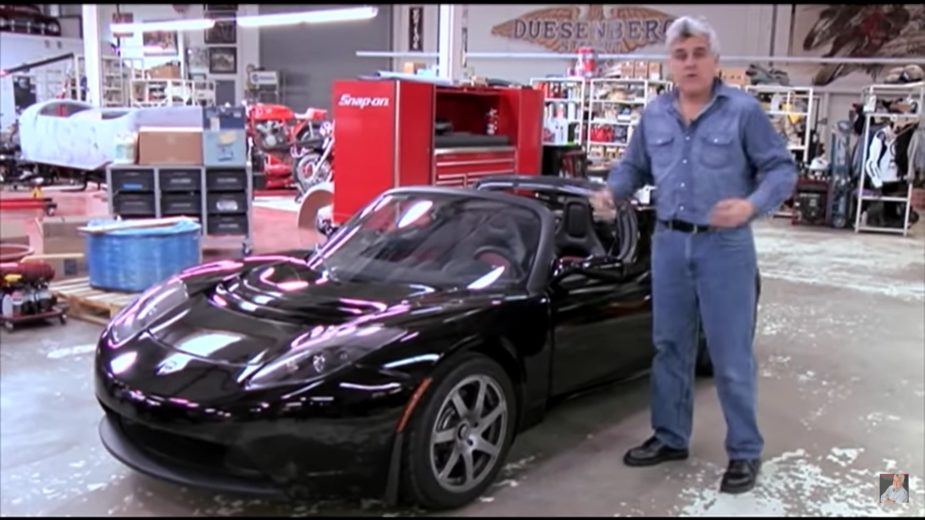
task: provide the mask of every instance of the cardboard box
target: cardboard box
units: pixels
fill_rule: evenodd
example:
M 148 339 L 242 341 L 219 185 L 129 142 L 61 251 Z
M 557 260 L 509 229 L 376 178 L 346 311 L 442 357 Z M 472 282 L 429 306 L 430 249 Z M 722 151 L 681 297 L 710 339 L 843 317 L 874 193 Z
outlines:
M 180 68 L 179 64 L 170 63 L 152 67 L 146 71 L 149 79 L 157 79 L 162 80 L 177 79 L 181 79 Z
M 417 74 L 418 70 L 423 70 L 427 68 L 427 64 L 418 62 L 404 62 L 402 65 L 402 72 L 406 74 Z
M 11 244 L 30 245 L 30 238 L 26 230 L 24 223 L 12 220 L 0 220 L 0 242 Z
M 750 81 L 747 75 L 747 69 L 739 67 L 723 67 L 720 72 L 720 76 L 724 82 L 730 85 L 745 86 L 749 85 Z
M 621 78 L 633 78 L 634 62 L 630 61 L 618 62 L 617 69 Z
M 203 165 L 211 167 L 243 167 L 247 165 L 246 131 L 242 130 L 223 130 L 217 131 L 207 130 L 202 133 Z
M 158 165 L 182 165 L 186 166 L 203 164 L 202 129 L 164 128 L 141 128 L 138 133 L 138 164 L 151 166 Z
M 56 274 L 55 280 L 84 276 L 88 275 L 85 255 L 85 239 L 77 229 L 86 226 L 90 221 L 101 217 L 75 216 L 59 216 L 57 217 L 45 217 L 37 220 L 37 226 L 39 230 L 42 243 L 42 253 L 35 259 L 47 262 L 54 267 Z
M 648 80 L 662 80 L 662 64 L 658 62 L 648 62 Z

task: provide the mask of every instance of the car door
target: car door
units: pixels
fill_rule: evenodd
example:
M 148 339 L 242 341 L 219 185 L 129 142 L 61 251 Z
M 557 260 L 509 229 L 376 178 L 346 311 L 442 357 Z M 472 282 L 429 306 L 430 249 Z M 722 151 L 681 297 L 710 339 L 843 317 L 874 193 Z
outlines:
M 552 390 L 554 394 L 563 394 L 600 381 L 625 376 L 648 367 L 652 356 L 651 286 L 648 265 L 648 255 L 635 255 L 622 265 L 616 264 L 575 272 L 553 284 L 551 293 L 554 352 L 552 375 Z

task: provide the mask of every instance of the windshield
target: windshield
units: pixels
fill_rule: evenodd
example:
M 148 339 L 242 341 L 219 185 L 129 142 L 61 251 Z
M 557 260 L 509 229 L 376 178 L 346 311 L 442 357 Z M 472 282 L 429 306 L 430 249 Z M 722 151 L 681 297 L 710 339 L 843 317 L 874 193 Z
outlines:
M 312 268 L 326 271 L 332 279 L 340 281 L 366 281 L 429 285 L 441 289 L 461 288 L 474 289 L 524 286 L 531 271 L 539 241 L 541 224 L 538 215 L 526 208 L 513 204 L 464 195 L 422 194 L 401 194 L 383 197 L 343 229 L 310 260 Z

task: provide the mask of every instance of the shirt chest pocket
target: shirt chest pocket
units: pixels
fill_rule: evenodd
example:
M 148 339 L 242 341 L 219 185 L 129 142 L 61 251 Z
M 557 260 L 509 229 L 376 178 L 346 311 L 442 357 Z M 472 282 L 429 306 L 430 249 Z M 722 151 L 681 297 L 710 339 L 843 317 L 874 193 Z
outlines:
M 675 144 L 675 139 L 673 135 L 666 133 L 656 133 L 646 137 L 647 150 L 650 160 L 656 171 L 657 175 L 659 171 L 671 166 L 671 165 L 676 156 L 673 149 Z
M 735 160 L 738 155 L 736 149 L 737 143 L 733 136 L 728 134 L 707 134 L 699 139 L 700 150 L 699 157 L 700 162 L 705 166 L 712 168 L 720 168 L 730 166 Z

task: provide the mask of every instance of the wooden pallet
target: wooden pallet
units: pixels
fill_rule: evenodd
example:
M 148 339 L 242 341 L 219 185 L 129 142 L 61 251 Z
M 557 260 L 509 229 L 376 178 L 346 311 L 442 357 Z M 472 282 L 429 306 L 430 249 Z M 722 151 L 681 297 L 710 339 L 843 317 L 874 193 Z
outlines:
M 54 282 L 50 285 L 49 289 L 59 300 L 68 303 L 68 315 L 73 318 L 98 324 L 105 325 L 123 308 L 132 302 L 139 294 L 109 292 L 95 289 L 89 286 L 89 278 L 84 277 Z

